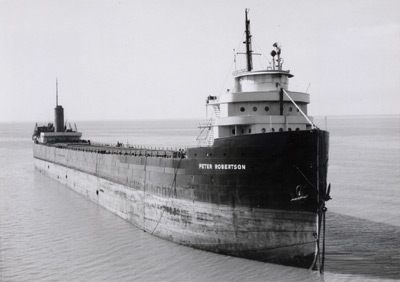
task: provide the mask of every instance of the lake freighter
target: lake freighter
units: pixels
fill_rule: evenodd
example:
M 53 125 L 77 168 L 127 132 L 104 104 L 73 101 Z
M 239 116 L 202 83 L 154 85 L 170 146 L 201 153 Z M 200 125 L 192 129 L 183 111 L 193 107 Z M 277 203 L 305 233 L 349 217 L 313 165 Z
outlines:
M 288 80 L 294 75 L 282 69 L 281 48 L 275 43 L 272 53 L 272 66 L 264 70 L 253 71 L 250 25 L 246 9 L 245 41 L 247 69 L 234 72 L 234 88 L 218 97 L 212 96 L 207 97 L 207 105 L 215 110 L 212 118 L 201 124 L 201 129 L 205 137 L 202 145 L 179 150 L 154 149 L 121 145 L 100 145 L 81 139 L 82 134 L 64 123 L 63 107 L 58 104 L 58 93 L 55 111 L 55 123 L 44 126 L 35 126 L 33 148 L 35 168 L 149 233 L 176 243 L 212 252 L 244 258 L 292 266 L 321 268 L 323 264 L 323 235 L 325 212 L 325 201 L 330 199 L 327 185 L 328 145 L 329 134 L 315 126 L 307 115 L 308 93 L 288 91 Z

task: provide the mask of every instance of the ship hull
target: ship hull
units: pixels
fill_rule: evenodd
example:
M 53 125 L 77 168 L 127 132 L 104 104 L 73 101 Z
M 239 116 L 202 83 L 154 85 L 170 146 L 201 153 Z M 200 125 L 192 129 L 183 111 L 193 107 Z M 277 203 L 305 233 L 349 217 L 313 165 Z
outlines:
M 122 151 L 110 155 L 87 147 L 86 151 L 74 150 L 62 147 L 34 144 L 35 167 L 41 172 L 55 179 L 142 229 L 156 236 L 181 244 L 208 251 L 267 262 L 303 267 L 310 267 L 316 254 L 318 191 L 319 187 L 326 185 L 328 134 L 320 131 L 290 132 L 247 136 L 234 139 L 228 138 L 215 143 L 213 147 L 188 149 L 185 158 L 152 157 L 147 154 L 141 156 L 135 151 Z

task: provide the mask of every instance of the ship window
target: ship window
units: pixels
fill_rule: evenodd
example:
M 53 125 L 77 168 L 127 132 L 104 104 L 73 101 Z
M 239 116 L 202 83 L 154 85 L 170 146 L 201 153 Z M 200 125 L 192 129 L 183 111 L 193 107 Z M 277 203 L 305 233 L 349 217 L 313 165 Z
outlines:
M 265 111 L 269 111 L 269 107 L 267 105 L 265 108 Z
M 235 135 L 235 129 L 233 127 L 232 132 L 232 134 Z
M 283 128 L 279 128 L 279 132 L 283 132 Z
M 254 112 L 257 111 L 257 107 L 253 107 L 253 110 Z
M 296 131 L 299 131 L 301 129 L 297 128 L 296 127 Z
M 292 129 L 290 128 L 288 128 L 288 131 L 292 131 Z
M 297 112 L 299 112 L 299 109 L 297 109 Z
M 271 128 L 271 132 L 275 132 L 275 129 L 273 128 Z
M 250 135 L 251 132 L 251 128 L 250 127 L 248 131 Z
M 244 106 L 243 108 L 242 106 L 240 109 L 241 112 L 244 112 L 245 110 Z
M 292 112 L 293 108 L 292 110 L 292 107 L 289 107 L 289 111 Z
M 266 129 L 264 128 L 262 128 L 261 132 L 264 133 L 266 132 Z
M 244 134 L 244 129 L 242 129 L 242 134 Z

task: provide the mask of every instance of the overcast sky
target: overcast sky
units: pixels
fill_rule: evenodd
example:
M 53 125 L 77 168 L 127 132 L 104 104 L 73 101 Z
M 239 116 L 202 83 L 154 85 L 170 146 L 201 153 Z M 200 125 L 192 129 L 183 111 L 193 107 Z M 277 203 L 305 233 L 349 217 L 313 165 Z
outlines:
M 319 116 L 335 115 L 400 114 L 400 1 L 394 0 L 291 1 L 287 0 L 234 1 L 122 0 L 83 0 L 13 1 L 0 0 L 0 121 L 45 121 L 53 119 L 55 102 L 55 80 L 59 80 L 59 102 L 65 109 L 66 118 L 70 120 L 125 120 L 146 119 L 205 118 L 205 98 L 209 95 L 218 95 L 232 87 L 233 49 L 244 48 L 241 43 L 244 30 L 244 10 L 249 7 L 254 50 L 265 54 L 254 58 L 256 68 L 266 67 L 270 59 L 268 55 L 274 42 L 279 42 L 283 47 L 284 68 L 289 69 L 294 75 L 290 82 L 290 90 L 306 92 L 307 87 L 311 97 L 308 114 Z M 244 58 L 238 58 L 237 68 L 244 68 Z

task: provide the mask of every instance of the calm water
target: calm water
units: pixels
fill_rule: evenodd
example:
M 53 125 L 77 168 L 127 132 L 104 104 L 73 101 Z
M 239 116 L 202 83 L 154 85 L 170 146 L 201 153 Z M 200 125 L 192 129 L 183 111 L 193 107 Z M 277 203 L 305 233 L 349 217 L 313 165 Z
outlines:
M 332 201 L 328 202 L 327 225 L 326 270 L 324 275 L 307 270 L 264 263 L 208 253 L 181 246 L 156 238 L 136 228 L 123 220 L 34 170 L 32 157 L 30 137 L 34 124 L 0 124 L 0 281 L 386 281 L 400 279 L 400 116 L 385 117 L 328 117 L 328 128 L 331 133 L 331 144 L 329 180 L 332 184 Z M 197 134 L 196 121 L 156 121 L 150 122 L 94 122 L 77 123 L 87 139 L 106 142 L 119 142 L 160 146 L 194 145 Z M 325 123 L 322 118 L 316 122 L 324 129 Z

